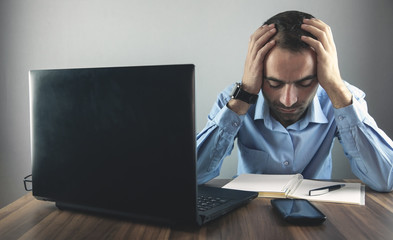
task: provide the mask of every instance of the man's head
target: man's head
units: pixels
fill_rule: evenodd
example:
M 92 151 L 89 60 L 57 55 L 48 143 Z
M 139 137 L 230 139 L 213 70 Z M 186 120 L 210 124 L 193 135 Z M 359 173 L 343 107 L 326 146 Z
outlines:
M 272 17 L 265 22 L 266 25 L 274 24 L 277 32 L 273 38 L 276 42 L 275 46 L 295 52 L 310 48 L 310 47 L 299 38 L 302 36 L 308 36 L 316 39 L 316 37 L 310 33 L 300 28 L 302 24 L 304 19 L 310 19 L 315 17 L 307 13 L 296 11 L 287 11 L 278 14 Z
M 266 24 L 274 23 L 277 30 L 276 34 L 273 38 L 276 42 L 275 46 L 268 54 L 265 58 L 264 65 L 264 77 L 262 86 L 262 90 L 264 97 L 270 108 L 270 111 L 274 118 L 280 122 L 285 128 L 299 120 L 304 115 L 313 99 L 318 87 L 316 54 L 308 45 L 301 40 L 302 35 L 310 36 L 316 38 L 300 28 L 304 18 L 313 18 L 310 14 L 293 11 L 278 14 L 269 19 Z

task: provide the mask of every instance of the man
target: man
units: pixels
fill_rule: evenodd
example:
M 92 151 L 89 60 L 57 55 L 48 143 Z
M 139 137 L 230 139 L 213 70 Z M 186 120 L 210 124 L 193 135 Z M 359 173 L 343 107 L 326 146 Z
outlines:
M 378 191 L 391 191 L 393 187 L 393 142 L 376 124 L 372 117 L 368 114 L 364 93 L 341 79 L 333 36 L 328 25 L 308 14 L 295 11 L 279 13 L 270 19 L 251 36 L 242 80 L 241 84 L 231 85 L 220 94 L 208 117 L 207 125 L 197 137 L 197 148 L 198 154 L 197 169 L 198 183 L 204 183 L 219 175 L 223 159 L 231 153 L 236 137 L 239 151 L 238 174 L 247 173 L 281 174 L 302 173 L 305 178 L 322 179 L 331 179 L 332 164 L 331 153 L 334 138 L 338 137 L 349 160 L 353 173 L 372 188 Z

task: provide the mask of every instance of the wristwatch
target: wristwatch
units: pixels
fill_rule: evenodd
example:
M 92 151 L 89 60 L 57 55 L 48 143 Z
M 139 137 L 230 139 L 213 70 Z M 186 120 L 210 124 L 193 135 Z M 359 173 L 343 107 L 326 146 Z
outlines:
M 232 99 L 238 99 L 245 102 L 249 104 L 255 104 L 258 98 L 258 95 L 249 93 L 242 89 L 240 83 L 236 83 L 235 86 L 232 91 L 231 95 L 230 95 Z

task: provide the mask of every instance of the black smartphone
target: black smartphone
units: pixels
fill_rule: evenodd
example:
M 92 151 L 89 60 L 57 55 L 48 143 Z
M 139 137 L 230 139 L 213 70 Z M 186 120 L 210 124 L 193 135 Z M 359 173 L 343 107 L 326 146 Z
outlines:
M 322 223 L 326 220 L 326 216 L 323 213 L 307 200 L 301 199 L 271 199 L 271 203 L 273 207 L 284 220 L 289 223 L 299 225 L 317 225 Z

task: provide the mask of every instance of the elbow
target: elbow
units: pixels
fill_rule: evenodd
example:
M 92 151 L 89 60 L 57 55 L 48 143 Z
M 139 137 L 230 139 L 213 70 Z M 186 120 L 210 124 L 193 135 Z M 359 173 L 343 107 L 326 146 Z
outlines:
M 197 170 L 197 185 L 201 185 L 213 179 L 219 175 L 219 171 L 217 169 L 216 171 L 208 172 L 198 172 Z
M 386 181 L 382 181 L 378 183 L 370 184 L 369 187 L 375 191 L 382 192 L 392 192 L 393 190 L 393 178 L 391 173 L 388 177 L 384 180 Z
M 385 166 L 379 166 L 378 168 L 372 167 L 360 169 L 361 168 L 356 168 L 357 171 L 353 171 L 353 173 L 369 187 L 373 190 L 379 192 L 392 192 L 393 190 L 393 166 L 389 166 L 383 165 Z
M 379 192 L 386 193 L 393 191 L 393 187 L 390 183 L 390 185 L 380 186 L 368 186 L 375 191 Z
M 379 192 L 392 192 L 393 190 L 393 168 L 391 168 L 390 171 L 389 175 L 387 176 L 386 181 L 384 185 L 382 185 L 382 187 Z
M 392 192 L 393 190 L 393 181 L 391 180 L 389 181 L 381 188 L 379 192 Z

